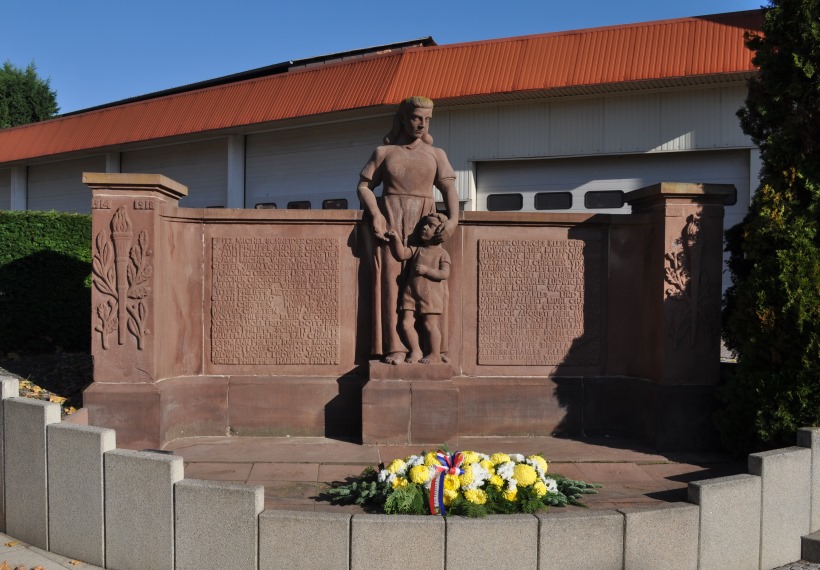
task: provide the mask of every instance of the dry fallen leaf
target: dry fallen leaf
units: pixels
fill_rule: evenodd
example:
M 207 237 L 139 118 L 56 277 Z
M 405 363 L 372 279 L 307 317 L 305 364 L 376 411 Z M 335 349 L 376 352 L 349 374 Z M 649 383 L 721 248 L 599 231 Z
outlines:
M 68 562 L 73 566 L 76 566 L 81 564 L 81 562 L 77 560 L 73 560 L 73 559 Z
M 4 562 L 0 563 L 0 570 L 12 570 L 12 568 L 8 563 L 7 561 L 2 561 Z
M 19 543 L 20 545 L 19 541 L 12 541 L 5 543 L 4 547 L 13 547 L 18 545 Z
M 60 403 L 66 402 L 67 398 L 55 395 L 51 395 L 50 397 L 49 395 L 49 402 Z

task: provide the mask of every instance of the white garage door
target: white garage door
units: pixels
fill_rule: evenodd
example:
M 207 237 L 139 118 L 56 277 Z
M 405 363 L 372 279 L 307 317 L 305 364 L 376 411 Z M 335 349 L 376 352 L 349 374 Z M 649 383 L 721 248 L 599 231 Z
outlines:
M 584 195 L 591 191 L 630 191 L 660 182 L 696 182 L 734 184 L 738 190 L 738 203 L 744 210 L 748 200 L 749 174 L 749 150 L 744 150 L 626 155 L 561 159 L 500 161 L 477 163 L 477 210 L 487 210 L 487 196 L 501 193 L 521 193 L 523 211 L 534 211 L 537 193 L 568 192 L 572 194 L 572 207 L 566 211 L 578 212 L 589 211 L 584 205 Z M 627 207 L 619 213 L 629 212 Z
M 481 162 L 477 164 L 477 210 L 488 210 L 488 196 L 492 204 L 498 194 L 520 194 L 521 210 L 535 211 L 538 194 L 555 193 L 569 193 L 572 199 L 570 208 L 556 211 L 612 213 L 629 213 L 630 209 L 628 205 L 618 209 L 589 209 L 584 206 L 587 192 L 614 191 L 627 192 L 660 182 L 691 182 L 733 184 L 737 190 L 737 203 L 726 207 L 724 227 L 728 228 L 741 221 L 748 208 L 750 150 L 727 150 L 723 151 L 689 152 L 557 159 Z M 724 275 L 724 287 L 728 286 L 728 275 Z M 511 201 L 514 206 L 517 199 Z

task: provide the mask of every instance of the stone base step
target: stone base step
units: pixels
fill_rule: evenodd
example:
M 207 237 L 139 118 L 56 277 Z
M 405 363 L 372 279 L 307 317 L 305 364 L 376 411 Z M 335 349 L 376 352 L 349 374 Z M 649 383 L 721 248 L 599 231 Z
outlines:
M 820 530 L 813 533 L 802 537 L 802 559 L 811 562 L 820 563 Z

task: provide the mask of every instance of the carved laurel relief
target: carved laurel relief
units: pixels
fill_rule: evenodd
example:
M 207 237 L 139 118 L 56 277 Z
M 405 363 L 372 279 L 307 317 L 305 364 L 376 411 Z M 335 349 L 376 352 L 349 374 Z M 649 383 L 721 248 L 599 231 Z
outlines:
M 717 310 L 709 300 L 715 286 L 708 272 L 703 271 L 704 243 L 700 236 L 701 218 L 699 214 L 693 214 L 688 216 L 680 238 L 673 243 L 672 251 L 665 254 L 665 301 L 671 305 L 666 312 L 667 334 L 671 337 L 674 349 L 677 349 L 681 341 L 688 337 L 689 345 L 694 348 L 700 334 L 707 339 L 714 337 L 718 331 L 716 318 Z
M 145 323 L 147 312 L 145 303 L 151 292 L 150 281 L 153 270 L 148 258 L 153 255 L 148 246 L 147 232 L 143 230 L 139 233 L 136 243 L 132 247 L 133 238 L 132 225 L 126 209 L 123 205 L 115 213 L 111 221 L 111 235 L 104 229 L 95 237 L 95 251 L 92 261 L 93 282 L 96 289 L 108 298 L 96 307 L 96 316 L 99 321 L 94 330 L 100 334 L 103 349 L 108 350 L 108 336 L 117 330 L 118 344 L 123 345 L 129 332 L 136 340 L 138 350 L 142 350 L 144 337 L 149 333 Z

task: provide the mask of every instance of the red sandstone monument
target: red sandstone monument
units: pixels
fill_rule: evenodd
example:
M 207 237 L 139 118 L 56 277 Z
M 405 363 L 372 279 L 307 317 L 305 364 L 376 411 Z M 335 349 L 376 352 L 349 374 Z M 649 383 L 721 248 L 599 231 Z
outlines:
M 186 209 L 176 207 L 187 188 L 158 174 L 84 174 L 84 182 L 92 188 L 93 252 L 92 312 L 94 381 L 83 396 L 91 424 L 118 429 L 118 444 L 134 448 L 155 448 L 174 438 L 204 435 L 318 435 L 360 439 L 364 442 L 440 444 L 456 435 L 613 434 L 638 437 L 664 450 L 704 448 L 712 444 L 710 415 L 719 374 L 719 318 L 721 291 L 723 204 L 732 186 L 665 182 L 627 194 L 631 215 L 500 212 L 459 212 L 451 168 L 443 151 L 432 146 L 427 128 L 433 108 L 421 97 L 401 106 L 392 130 L 362 171 L 359 192 L 365 211 Z M 416 359 L 413 343 L 401 325 L 406 317 L 423 325 L 438 310 L 404 309 L 403 264 L 424 248 L 424 240 L 447 254 L 437 256 L 439 284 L 449 292 L 439 316 L 440 350 L 449 362 L 404 363 Z M 417 227 L 424 216 L 435 212 L 431 186 L 441 189 L 448 215 L 425 239 Z M 432 351 L 430 330 L 421 325 L 421 345 Z

